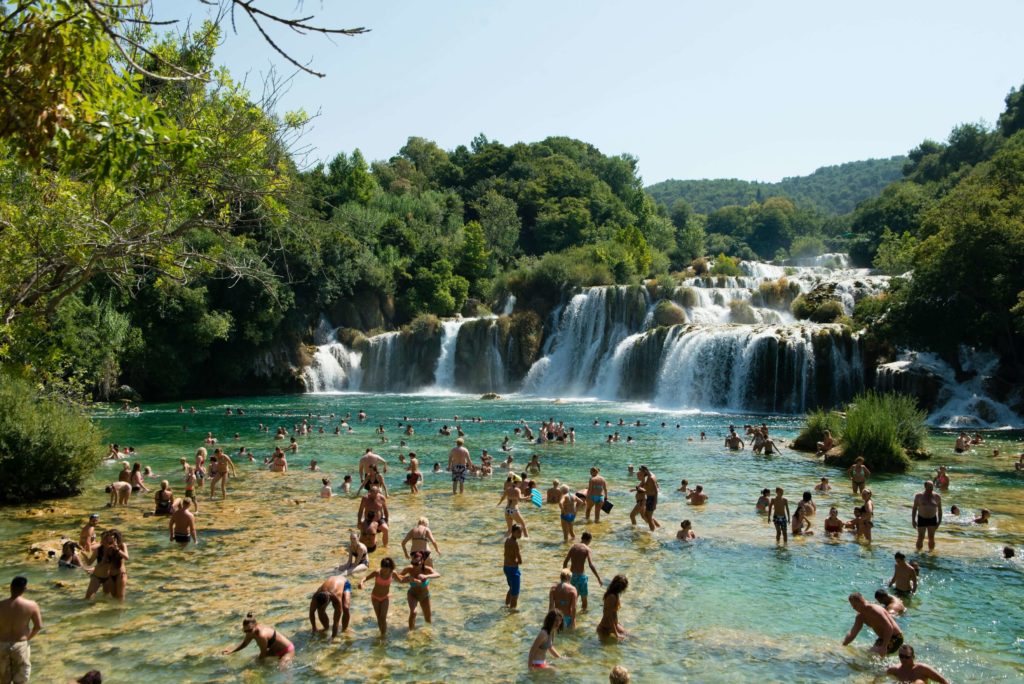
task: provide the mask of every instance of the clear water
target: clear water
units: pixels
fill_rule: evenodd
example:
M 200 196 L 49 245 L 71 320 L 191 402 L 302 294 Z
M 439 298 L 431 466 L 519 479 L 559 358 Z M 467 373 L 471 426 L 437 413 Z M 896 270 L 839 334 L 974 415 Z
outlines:
M 1024 567 L 999 555 L 1003 544 L 1024 545 L 1024 478 L 1015 476 L 1010 456 L 990 458 L 991 448 L 1018 453 L 1020 434 L 992 432 L 985 451 L 954 456 L 948 434 L 932 435 L 939 456 L 906 475 L 873 479 L 876 504 L 875 543 L 827 542 L 820 537 L 821 522 L 831 503 L 848 519 L 855 501 L 840 473 L 790 450 L 773 459 L 725 452 L 721 445 L 727 424 L 761 421 L 761 417 L 665 413 L 634 405 L 516 399 L 485 403 L 472 398 L 381 395 L 309 395 L 197 402 L 197 415 L 178 415 L 176 405 L 148 405 L 139 416 L 109 415 L 100 419 L 112 441 L 135 446 L 144 462 L 182 491 L 178 457 L 191 456 L 209 430 L 231 451 L 251 446 L 261 461 L 275 444 L 257 423 L 292 425 L 308 412 L 322 415 L 329 433 L 299 438 L 300 452 L 283 476 L 242 461 L 226 502 L 199 499 L 200 546 L 180 550 L 166 539 L 166 519 L 150 517 L 152 498 L 134 499 L 129 510 L 106 510 L 102 484 L 116 477 L 116 466 L 101 465 L 82 496 L 45 505 L 4 509 L 0 525 L 0 557 L 5 577 L 25 572 L 47 627 L 32 645 L 36 681 L 63 681 L 96 667 L 111 681 L 293 682 L 387 680 L 401 682 L 605 681 L 611 666 L 624 664 L 643 682 L 882 681 L 885 663 L 866 653 L 872 641 L 864 634 L 849 648 L 840 643 L 853 618 L 845 596 L 854 589 L 869 595 L 889 578 L 894 550 L 913 551 L 910 504 L 923 479 L 939 464 L 948 464 L 954 484 L 944 500 L 972 513 L 983 505 L 993 510 L 993 525 L 948 524 L 940 530 L 936 554 L 919 556 L 924 581 L 900 625 L 923 661 L 937 666 L 952 682 L 1018 680 L 1024 672 Z M 443 554 L 436 564 L 443 577 L 431 583 L 435 623 L 409 634 L 404 597 L 392 601 L 388 640 L 379 641 L 367 589 L 353 594 L 353 631 L 331 643 L 308 633 L 308 597 L 339 560 L 357 509 L 356 498 L 317 499 L 321 474 L 301 470 L 315 457 L 338 485 L 366 446 L 378 443 L 372 427 L 383 421 L 392 440 L 381 452 L 397 465 L 399 418 L 416 418 L 417 435 L 408 440 L 428 472 L 434 461 L 443 462 L 453 439 L 437 436 L 437 428 L 453 416 L 482 415 L 493 423 L 463 423 L 475 459 L 483 447 L 497 454 L 515 419 L 553 416 L 577 427 L 578 445 L 541 447 L 544 486 L 553 478 L 581 486 L 591 465 L 599 464 L 610 481 L 615 511 L 590 529 L 598 569 L 606 579 L 624 572 L 630 579 L 620 618 L 633 637 L 616 646 L 601 645 L 595 635 L 601 591 L 592 578 L 592 605 L 578 632 L 556 638 L 564 656 L 554 672 L 527 673 L 526 653 L 547 609 L 547 589 L 556 581 L 565 550 L 554 509 L 526 510 L 532 538 L 523 542 L 523 593 L 518 614 L 503 608 L 501 477 L 469 482 L 464 497 L 451 498 L 447 476 L 427 473 L 424 492 L 413 498 L 392 470 L 392 556 L 402 558 L 398 543 L 420 514 L 429 516 Z M 33 542 L 55 546 L 61 535 L 76 536 L 88 512 L 99 510 L 105 524 L 123 529 L 130 552 L 128 601 L 83 601 L 87 577 L 27 555 Z M 776 548 L 773 530 L 753 509 L 760 488 L 781 485 L 794 497 L 828 475 L 839 485 L 831 496 L 818 497 L 817 535 Z M 255 662 L 256 648 L 226 658 L 218 653 L 240 641 L 240 619 L 250 610 L 295 641 L 298 653 L 291 671 Z M 628 463 L 651 466 L 665 487 L 657 514 L 665 527 L 654 535 L 629 527 Z M 639 443 L 603 445 L 608 430 L 592 421 L 621 418 L 651 423 L 643 428 L 616 428 Z M 352 435 L 334 436 L 327 416 L 362 409 L 371 417 Z M 692 509 L 673 491 L 683 477 L 706 488 L 712 499 L 703 510 Z M 673 537 L 681 519 L 690 518 L 700 540 L 683 548 Z M 793 417 L 765 418 L 777 436 L 792 436 L 799 425 Z M 526 463 L 532 450 L 520 442 L 515 461 Z M 228 405 L 248 409 L 245 417 L 222 415 Z M 686 441 L 707 430 L 709 442 Z

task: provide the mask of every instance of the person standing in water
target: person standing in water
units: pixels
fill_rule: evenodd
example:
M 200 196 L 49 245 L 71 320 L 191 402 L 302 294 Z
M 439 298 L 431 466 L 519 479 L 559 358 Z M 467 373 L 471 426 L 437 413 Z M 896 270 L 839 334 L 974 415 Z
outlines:
M 96 538 L 96 534 L 95 529 L 100 519 L 99 514 L 91 514 L 86 524 L 81 530 L 78 544 L 84 555 L 88 556 L 92 555 L 94 549 Z
M 776 543 L 778 544 L 780 540 L 784 543 L 788 543 L 788 525 L 790 521 L 790 512 L 788 506 L 788 500 L 783 496 L 784 492 L 783 487 L 775 487 L 776 497 L 770 501 L 768 508 L 768 515 L 775 527 L 776 531 Z
M 585 572 L 588 565 L 599 582 L 599 586 L 603 586 L 603 582 L 593 563 L 592 552 L 589 546 L 593 536 L 588 532 L 584 532 L 581 537 L 581 542 L 575 544 L 569 549 L 563 562 L 563 568 L 569 567 L 571 572 L 570 583 L 576 588 L 581 599 L 582 610 L 586 611 L 588 607 L 588 577 Z
M 411 555 L 411 564 L 400 572 L 400 581 L 408 583 L 407 599 L 409 607 L 409 631 L 415 630 L 417 605 L 422 608 L 425 622 L 430 624 L 432 620 L 430 597 L 429 581 L 441 575 L 425 563 L 425 556 L 423 551 L 414 551 Z
M 429 566 L 433 564 L 429 561 L 430 553 L 427 543 L 432 544 L 437 555 L 441 555 L 436 541 L 429 527 L 429 520 L 425 517 L 420 517 L 415 525 L 402 540 L 401 545 L 406 558 L 411 558 L 410 552 L 407 548 L 407 543 L 411 543 L 411 553 L 421 553 L 424 563 Z
M 522 497 L 521 491 L 516 485 L 513 475 L 510 475 L 503 489 L 503 492 L 497 505 L 500 507 L 507 497 L 507 503 L 504 511 L 504 515 L 507 525 L 507 530 L 506 534 L 510 534 L 514 523 L 522 529 L 524 538 L 529 538 L 527 527 L 524 519 L 518 507 Z
M 245 637 L 242 642 L 233 649 L 225 649 L 222 653 L 226 655 L 235 653 L 245 648 L 250 642 L 255 641 L 260 651 L 258 658 L 262 659 L 268 656 L 278 657 L 279 667 L 284 670 L 294 657 L 295 649 L 294 644 L 272 627 L 259 624 L 251 612 L 246 615 L 241 626 Z
M 190 540 L 194 543 L 197 543 L 197 534 L 194 515 L 190 510 L 192 501 L 186 498 L 181 500 L 180 506 L 171 516 L 169 523 L 169 530 L 170 540 L 185 546 Z
M 607 482 L 600 474 L 600 469 L 593 466 L 590 470 L 590 478 L 587 489 L 587 497 L 585 514 L 587 522 L 590 522 L 591 511 L 594 510 L 595 523 L 599 523 L 603 504 L 607 496 Z
M 10 583 L 10 598 L 0 601 L 0 682 L 28 683 L 31 675 L 31 649 L 29 643 L 43 627 L 41 612 L 37 603 L 23 597 L 28 583 L 25 577 L 15 576 Z
M 511 610 L 516 610 L 521 586 L 521 575 L 520 566 L 523 562 L 518 541 L 522 536 L 522 528 L 517 524 L 513 524 L 504 544 L 503 570 L 509 587 L 505 600 L 505 605 Z
M 553 667 L 546 660 L 548 652 L 555 658 L 561 657 L 554 645 L 554 636 L 561 628 L 563 621 L 563 615 L 558 610 L 550 610 L 544 620 L 542 628 L 532 645 L 528 654 L 528 669 L 545 669 Z
M 571 583 L 572 572 L 564 567 L 560 572 L 560 581 L 549 590 L 549 610 L 556 610 L 560 612 L 563 618 L 563 629 L 575 629 L 576 609 L 578 591 Z
M 854 463 L 849 467 L 847 471 L 851 478 L 852 492 L 857 495 L 865 486 L 867 478 L 870 477 L 871 473 L 864 463 L 864 457 L 857 457 Z
M 626 575 L 615 575 L 603 597 L 603 613 L 602 618 L 597 627 L 597 633 L 602 640 L 616 639 L 621 641 L 629 634 L 619 622 L 618 617 L 621 604 L 621 595 L 628 587 L 628 580 Z
M 365 582 L 373 580 L 374 585 L 370 595 L 372 606 L 376 616 L 381 637 L 387 636 L 387 620 L 390 601 L 390 585 L 398 576 L 395 570 L 395 563 L 389 556 L 381 560 L 379 569 L 370 573 L 361 580 L 358 585 L 361 590 Z
M 917 538 L 916 547 L 919 552 L 922 548 L 927 533 L 929 551 L 934 550 L 935 544 L 935 533 L 942 520 L 941 497 L 933 491 L 935 485 L 930 481 L 924 481 L 924 491 L 915 495 L 912 510 L 912 525 L 917 531 Z
M 349 579 L 343 575 L 337 575 L 329 577 L 322 583 L 318 590 L 312 596 L 309 608 L 309 620 L 311 624 L 313 634 L 318 632 L 317 620 L 318 616 L 325 634 L 328 628 L 327 606 L 331 605 L 333 609 L 333 619 L 331 623 L 331 639 L 335 638 L 339 631 L 339 621 L 343 632 L 347 632 L 350 620 L 351 586 Z
M 221 486 L 222 498 L 226 500 L 226 485 L 229 475 L 236 478 L 236 471 L 234 463 L 230 457 L 219 449 L 215 451 L 217 469 L 216 475 L 212 475 L 210 485 L 210 499 L 214 497 L 216 485 L 219 481 Z
M 644 508 L 640 516 L 647 522 L 651 532 L 655 531 L 660 525 L 654 516 L 660 489 L 656 478 L 646 465 L 641 465 L 638 472 L 644 476 L 637 488 L 643 490 L 645 498 Z
M 562 485 L 560 488 L 560 499 L 559 503 L 560 511 L 560 521 L 563 534 L 563 541 L 567 542 L 571 539 L 575 540 L 574 526 L 574 522 L 576 518 L 578 507 L 582 502 L 573 494 L 568 486 Z
M 909 596 L 917 590 L 918 581 L 917 572 L 912 566 L 907 563 L 905 555 L 901 552 L 895 552 L 895 563 L 893 575 L 888 584 L 889 587 L 895 587 L 895 592 L 901 596 Z
M 464 486 L 467 473 L 473 468 L 473 465 L 470 453 L 464 445 L 464 441 L 461 437 L 456 440 L 456 446 L 449 451 L 448 468 L 451 474 L 453 495 L 457 493 L 464 493 Z

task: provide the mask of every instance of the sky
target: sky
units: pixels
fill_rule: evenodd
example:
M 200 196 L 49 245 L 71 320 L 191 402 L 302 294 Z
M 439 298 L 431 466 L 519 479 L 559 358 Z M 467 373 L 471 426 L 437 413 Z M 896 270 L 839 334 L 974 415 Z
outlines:
M 411 135 L 435 140 L 444 150 L 467 144 L 479 133 L 506 144 L 562 134 L 589 142 L 607 154 L 634 154 L 646 185 L 670 178 L 736 178 L 774 182 L 788 176 L 805 175 L 822 166 L 905 153 L 926 138 L 944 140 L 956 124 L 981 121 L 994 125 L 1011 87 L 1024 85 L 1024 3 L 1018 0 L 846 2 L 812 1 L 526 0 L 342 1 L 257 0 L 257 6 L 291 16 L 315 14 L 317 23 L 332 27 L 366 26 L 371 32 L 355 37 L 299 36 L 282 27 L 266 27 L 276 42 L 299 61 L 327 74 L 325 78 L 296 74 L 278 105 L 281 111 L 301 108 L 316 116 L 303 140 L 310 162 L 359 148 L 368 160 L 391 158 Z M 236 16 L 236 34 L 228 22 L 217 60 L 256 91 L 269 70 L 287 76 L 295 71 L 266 44 L 243 16 Z M 198 0 L 156 0 L 156 19 L 191 12 L 194 21 L 206 12 Z

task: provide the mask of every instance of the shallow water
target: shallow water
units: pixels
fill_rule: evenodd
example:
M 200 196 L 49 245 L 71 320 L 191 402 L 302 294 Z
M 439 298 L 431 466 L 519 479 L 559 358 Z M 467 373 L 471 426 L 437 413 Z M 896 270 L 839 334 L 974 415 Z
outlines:
M 855 502 L 841 473 L 794 451 L 770 458 L 726 453 L 721 444 L 728 423 L 762 422 L 762 417 L 666 413 L 635 405 L 515 399 L 484 403 L 471 398 L 380 395 L 309 395 L 195 403 L 198 414 L 176 414 L 177 405 L 146 405 L 143 415 L 101 417 L 110 440 L 134 447 L 153 470 L 180 494 L 183 480 L 176 460 L 191 456 L 210 430 L 230 454 L 249 446 L 261 461 L 276 443 L 257 423 L 292 426 L 307 413 L 320 414 L 329 434 L 301 437 L 288 474 L 274 474 L 236 458 L 240 477 L 230 483 L 227 502 L 200 497 L 198 523 L 201 545 L 181 550 L 167 541 L 167 520 L 148 517 L 153 497 L 134 498 L 129 509 L 106 510 L 102 485 L 116 477 L 117 465 L 100 466 L 82 496 L 45 505 L 4 509 L 0 524 L 0 562 L 6 575 L 28 574 L 31 594 L 42 606 L 47 629 L 32 642 L 36 681 L 63 681 L 96 667 L 111 681 L 163 680 L 224 682 L 391 681 L 605 681 L 611 666 L 625 664 L 639 681 L 884 681 L 884 663 L 866 653 L 872 641 L 863 634 L 850 648 L 840 643 L 854 616 L 845 599 L 851 590 L 870 595 L 890 578 L 893 551 L 905 550 L 922 564 L 922 587 L 899 622 L 921 661 L 935 665 L 952 681 L 1018 680 L 1024 670 L 1024 566 L 1001 558 L 1002 545 L 1024 546 L 1024 478 L 1014 474 L 1011 456 L 989 457 L 992 447 L 1018 454 L 1020 434 L 994 432 L 981 452 L 955 456 L 948 433 L 931 436 L 938 456 L 905 475 L 872 478 L 877 517 L 873 545 L 824 541 L 819 532 L 829 504 L 849 519 Z M 444 463 L 453 438 L 437 436 L 437 428 L 454 415 L 481 415 L 492 422 L 462 423 L 475 461 L 486 447 L 499 459 L 501 436 L 511 433 L 514 419 L 554 416 L 577 428 L 579 444 L 542 446 L 542 489 L 554 478 L 583 487 L 590 465 L 600 464 L 611 485 L 615 510 L 591 530 L 596 566 L 606 581 L 619 572 L 630 577 L 620 618 L 633 637 L 615 646 L 600 645 L 594 633 L 602 591 L 591 577 L 591 608 L 577 632 L 557 636 L 556 645 L 565 657 L 554 671 L 527 673 L 525 656 L 547 609 L 547 590 L 557 579 L 565 551 L 555 509 L 523 507 L 532 537 L 522 542 L 524 562 L 520 613 L 508 614 L 502 605 L 506 587 L 501 570 L 504 523 L 498 503 L 502 476 L 467 483 L 465 496 L 452 498 L 447 474 L 425 473 L 425 491 L 414 497 L 401 484 L 397 421 L 408 414 L 419 433 L 408 440 L 426 472 L 435 461 Z M 359 503 L 356 498 L 317 499 L 321 474 L 302 469 L 315 457 L 337 486 L 367 446 L 379 444 L 372 428 L 383 422 L 392 441 L 376 449 L 390 461 L 391 556 L 401 560 L 400 540 L 419 515 L 428 516 L 443 553 L 435 565 L 443 576 L 431 582 L 434 624 L 410 634 L 402 589 L 393 590 L 389 637 L 379 641 L 367 590 L 354 590 L 352 632 L 331 643 L 308 633 L 308 598 L 341 557 Z M 74 538 L 91 510 L 124 532 L 131 556 L 127 602 L 83 601 L 88 577 L 27 554 L 32 543 L 56 544 L 62 534 Z M 983 505 L 993 511 L 992 525 L 944 524 L 935 554 L 914 554 L 909 508 L 914 494 L 939 463 L 949 466 L 953 484 L 943 504 L 957 503 L 967 517 Z M 792 501 L 824 475 L 833 479 L 837 491 L 817 499 L 816 534 L 776 548 L 772 527 L 753 510 L 760 488 L 782 485 Z M 218 654 L 241 641 L 240 620 L 248 610 L 292 639 L 298 648 L 294 666 L 286 673 L 255 661 L 256 647 L 230 657 Z M 663 485 L 657 516 L 665 526 L 654 535 L 630 527 L 627 463 L 650 465 Z M 614 428 L 639 440 L 635 445 L 601 443 L 610 430 L 592 421 L 622 418 L 651 423 L 641 428 Z M 354 435 L 334 435 L 328 414 L 362 409 L 370 415 Z M 674 491 L 682 477 L 710 493 L 709 505 L 696 510 Z M 691 518 L 699 540 L 685 547 L 673 539 L 681 519 Z M 764 418 L 778 438 L 796 434 L 796 418 Z M 513 455 L 524 466 L 532 450 L 520 441 Z M 228 405 L 246 407 L 247 416 L 223 416 Z M 705 429 L 709 442 L 686 441 Z

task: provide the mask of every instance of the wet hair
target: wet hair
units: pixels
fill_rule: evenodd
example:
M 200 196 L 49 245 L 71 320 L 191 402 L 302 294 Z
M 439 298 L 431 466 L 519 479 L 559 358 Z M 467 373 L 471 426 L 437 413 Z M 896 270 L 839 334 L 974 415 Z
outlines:
M 1004 558 L 1008 559 L 1014 557 L 1016 554 L 1015 549 L 1009 546 L 1005 546 L 1003 549 L 1003 554 Z
M 681 528 L 686 528 L 691 526 L 692 525 L 691 521 L 687 519 L 688 520 L 683 520 L 681 523 Z
M 905 649 L 910 652 L 908 654 L 912 659 L 915 655 L 915 652 L 913 646 L 906 644 L 902 644 L 899 650 L 901 653 Z
M 547 613 L 544 619 L 542 629 L 550 634 L 551 634 L 560 629 L 562 622 L 563 615 L 560 611 L 552 610 Z
M 380 561 L 380 567 L 383 569 L 388 569 L 395 570 L 395 564 L 394 560 L 390 557 L 386 557 Z
M 770 494 L 770 490 L 768 488 L 764 488 L 761 492 L 762 495 L 768 495 Z
M 27 578 L 23 576 L 17 576 L 12 579 L 10 584 L 10 588 L 12 593 L 16 593 L 20 594 L 26 589 L 28 582 Z
M 807 502 L 812 500 L 812 495 L 810 491 L 805 491 L 802 496 L 803 496 L 803 501 Z
M 518 531 L 522 532 L 522 528 L 518 523 L 514 523 L 511 528 L 511 533 L 514 533 Z
M 76 680 L 75 680 L 77 684 L 102 684 L 102 673 L 98 670 L 90 670 L 84 675 Z
M 905 560 L 906 558 L 905 554 L 901 552 L 896 552 L 893 557 L 897 560 Z
M 581 536 L 581 540 L 585 543 L 589 543 L 592 539 L 592 535 L 589 531 L 585 531 Z
M 325 591 L 318 591 L 312 596 L 314 603 L 318 606 L 326 606 L 330 601 L 330 594 Z
M 875 591 L 874 598 L 875 596 L 876 601 L 885 606 L 887 606 L 893 601 L 893 597 L 884 589 L 879 589 Z
M 619 574 L 613 578 L 606 592 L 611 594 L 618 595 L 625 591 L 628 587 L 628 580 L 625 575 Z
M 258 624 L 253 612 L 248 612 L 242 622 L 242 627 L 244 631 L 247 631 Z

